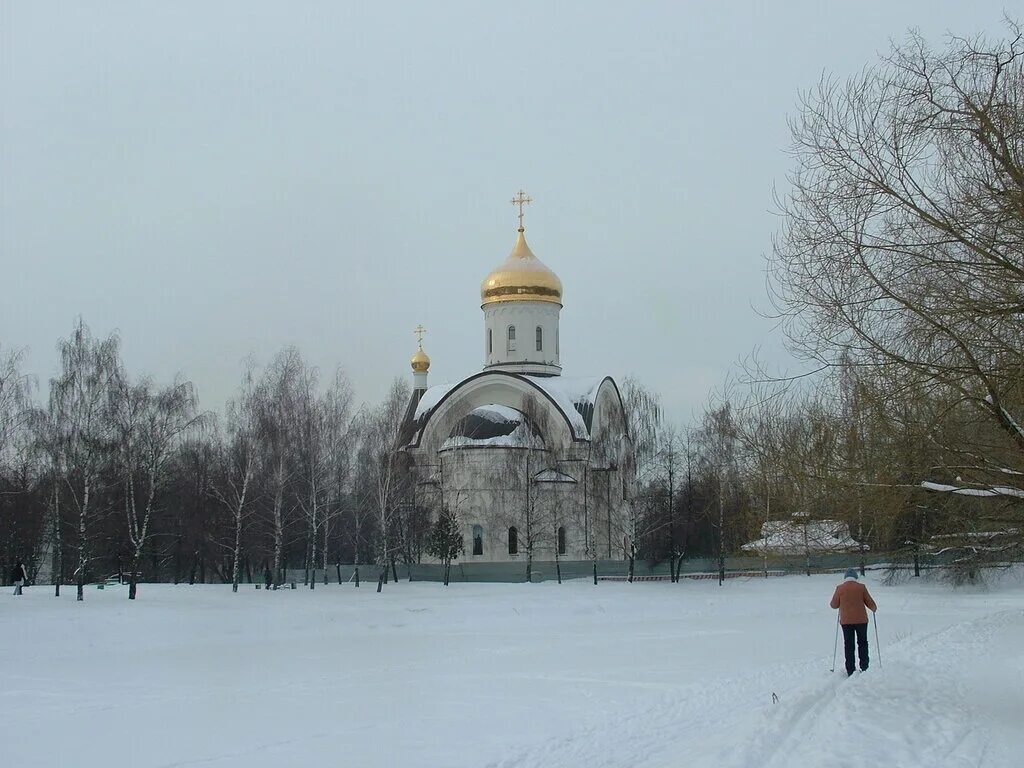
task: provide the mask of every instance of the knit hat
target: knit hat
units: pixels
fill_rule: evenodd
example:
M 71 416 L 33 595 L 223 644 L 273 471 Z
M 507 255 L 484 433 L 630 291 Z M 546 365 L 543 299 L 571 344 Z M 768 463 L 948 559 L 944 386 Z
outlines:
M 856 568 L 848 568 L 845 573 L 844 578 L 849 578 L 858 579 L 858 572 Z

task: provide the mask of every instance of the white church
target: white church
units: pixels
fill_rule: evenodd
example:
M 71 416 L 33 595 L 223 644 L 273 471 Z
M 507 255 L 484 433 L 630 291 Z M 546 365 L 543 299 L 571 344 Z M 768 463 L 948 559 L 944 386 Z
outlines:
M 559 317 L 564 304 L 561 279 L 535 256 L 526 242 L 522 206 L 531 201 L 521 191 L 512 202 L 519 206 L 519 233 L 510 255 L 484 278 L 481 286 L 484 362 L 482 370 L 452 385 L 427 386 L 430 361 L 421 344 L 411 360 L 414 383 L 400 444 L 412 470 L 414 503 L 436 512 L 445 507 L 455 512 L 464 527 L 464 563 L 556 560 L 622 559 L 628 546 L 627 511 L 634 489 L 635 465 L 622 400 L 616 382 L 609 376 L 564 376 L 560 361 Z

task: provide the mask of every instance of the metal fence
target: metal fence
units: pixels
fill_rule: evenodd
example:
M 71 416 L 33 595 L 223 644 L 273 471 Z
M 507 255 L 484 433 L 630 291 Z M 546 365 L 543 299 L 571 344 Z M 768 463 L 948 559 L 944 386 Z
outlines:
M 840 572 L 851 567 L 859 567 L 860 560 L 857 552 L 819 555 L 768 558 L 768 576 L 805 573 Z M 474 562 L 470 560 L 457 560 L 452 563 L 450 577 L 453 582 L 517 583 L 526 581 L 526 563 L 522 560 L 514 562 Z M 757 557 L 726 557 L 725 562 L 726 578 L 764 576 L 765 560 Z M 395 567 L 401 581 L 443 581 L 444 572 L 441 564 L 399 564 Z M 718 558 L 694 558 L 683 561 L 680 571 L 682 578 L 716 578 L 719 570 Z M 638 581 L 670 580 L 669 562 L 654 564 L 637 559 L 634 566 L 634 579 Z M 591 560 L 564 560 L 559 563 L 562 580 L 593 578 L 594 564 Z M 599 580 L 625 580 L 629 573 L 629 562 L 622 560 L 597 560 L 597 573 Z M 328 567 L 326 575 L 328 583 L 354 583 L 356 567 L 350 563 Z M 532 565 L 532 580 L 536 582 L 556 580 L 556 562 L 537 560 Z M 285 581 L 304 585 L 311 575 L 320 584 L 324 584 L 325 570 L 307 571 L 290 569 L 286 573 Z M 380 565 L 362 564 L 359 568 L 360 582 L 376 582 L 380 573 Z M 889 562 L 886 556 L 874 552 L 868 562 L 869 568 L 878 568 Z M 389 566 L 388 579 L 394 578 Z

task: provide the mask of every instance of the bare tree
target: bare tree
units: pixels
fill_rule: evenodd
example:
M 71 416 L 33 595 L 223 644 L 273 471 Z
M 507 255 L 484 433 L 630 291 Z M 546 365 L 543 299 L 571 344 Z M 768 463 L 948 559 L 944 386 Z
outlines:
M 103 463 L 110 449 L 112 426 L 109 413 L 109 390 L 120 368 L 119 339 L 113 335 L 102 341 L 94 338 L 85 323 L 79 320 L 70 338 L 60 341 L 58 346 L 61 356 L 61 374 L 51 381 L 49 419 L 54 428 L 55 470 L 77 515 L 77 566 L 75 571 L 78 601 L 84 600 L 84 587 L 89 561 L 89 524 L 95 512 Z
M 408 384 L 403 379 L 396 379 L 392 384 L 384 401 L 373 411 L 367 415 L 363 432 L 364 454 L 369 463 L 370 479 L 370 490 L 376 514 L 379 540 L 377 549 L 380 568 L 377 591 L 381 591 L 387 576 L 387 569 L 395 550 L 395 521 L 405 494 L 404 485 L 407 479 L 398 455 L 399 443 L 405 410 L 410 396 Z
M 510 435 L 511 443 L 505 452 L 505 460 L 496 480 L 510 491 L 501 505 L 501 524 L 509 528 L 515 527 L 517 548 L 522 548 L 526 555 L 525 579 L 529 584 L 533 579 L 535 558 L 538 551 L 547 544 L 552 531 L 550 519 L 545 519 L 545 506 L 541 504 L 537 476 L 544 471 L 557 471 L 557 463 L 546 442 L 551 429 L 548 411 L 533 395 L 525 395 L 519 409 L 523 420 Z M 510 503 L 511 499 L 518 497 L 518 503 Z
M 155 391 L 152 383 L 146 378 L 133 385 L 122 369 L 112 379 L 109 394 L 109 406 L 112 422 L 117 471 L 122 486 L 128 538 L 130 546 L 129 599 L 136 599 L 140 557 L 150 540 L 152 515 L 167 489 L 175 449 L 187 431 L 200 420 L 194 391 L 191 382 L 179 382 L 169 387 Z
M 329 391 L 321 395 L 318 390 L 318 378 L 315 370 L 303 367 L 297 391 L 296 410 L 296 457 L 302 491 L 298 501 L 308 524 L 307 552 L 306 559 L 315 574 L 309 580 L 310 589 L 314 588 L 318 538 L 323 528 L 322 547 L 319 551 L 326 580 L 327 554 L 327 530 L 333 499 L 341 496 L 337 484 L 345 478 L 339 470 L 347 463 L 347 440 L 350 430 L 351 390 L 346 378 L 340 371 L 336 374 Z
M 803 99 L 792 127 L 796 164 L 790 191 L 780 203 L 785 222 L 770 263 L 775 299 L 793 350 L 825 367 L 852 366 L 889 385 L 882 399 L 897 401 L 918 392 L 942 404 L 940 421 L 919 426 L 924 437 L 940 446 L 952 471 L 941 467 L 918 479 L 932 492 L 1004 501 L 1019 520 L 1024 489 L 1012 480 L 1024 471 L 1024 390 L 1020 384 L 1024 361 L 1024 135 L 1024 38 L 1019 24 L 1007 19 L 1005 40 L 952 37 L 942 50 L 933 49 L 916 33 L 856 78 L 841 83 L 829 77 Z
M 228 512 L 232 531 L 231 543 L 228 547 L 231 554 L 231 576 L 233 592 L 237 592 L 240 581 L 242 554 L 242 535 L 245 522 L 251 514 L 254 504 L 254 482 L 261 455 L 261 436 L 254 395 L 251 370 L 244 377 L 241 391 L 238 398 L 228 403 L 225 422 L 226 433 L 221 452 L 218 482 L 212 484 L 211 491 Z
M 286 494 L 295 469 L 296 415 L 299 383 L 304 364 L 297 349 L 289 346 L 277 354 L 264 374 L 254 394 L 254 406 L 256 410 L 263 453 L 261 464 L 265 470 L 270 508 L 272 575 L 272 588 L 276 590 L 283 580 L 283 553 L 287 521 Z

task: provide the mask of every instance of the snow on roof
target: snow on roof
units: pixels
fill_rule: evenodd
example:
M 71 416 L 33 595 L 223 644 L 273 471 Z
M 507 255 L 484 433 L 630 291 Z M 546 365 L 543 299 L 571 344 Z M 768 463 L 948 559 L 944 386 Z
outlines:
M 761 525 L 761 538 L 742 546 L 742 550 L 759 552 L 767 550 L 782 554 L 794 554 L 803 553 L 808 550 L 812 552 L 845 551 L 860 549 L 862 545 L 851 537 L 848 524 L 834 520 L 825 519 L 816 521 L 800 522 L 785 520 L 767 521 Z M 863 545 L 863 549 L 868 549 L 867 545 Z
M 425 415 L 431 411 L 457 384 L 446 383 L 430 387 L 424 392 L 419 401 L 414 416 L 414 420 L 418 421 Z
M 584 418 L 584 412 L 591 415 L 597 394 L 604 377 L 551 377 L 523 376 L 549 395 L 568 419 L 577 437 L 589 437 L 589 420 Z
M 576 439 L 589 439 L 593 412 L 599 388 L 606 377 L 546 377 L 525 375 L 521 376 L 549 396 L 566 418 Z M 409 441 L 414 442 L 426 419 L 446 396 L 466 380 L 436 385 L 429 388 L 420 397 L 412 418 L 415 427 Z M 522 415 L 513 408 L 496 404 L 484 406 L 490 410 L 490 416 L 481 413 L 484 418 L 498 417 L 502 420 L 510 420 L 510 412 L 518 419 Z
M 529 447 L 541 450 L 544 446 L 542 439 L 523 423 L 518 423 L 510 433 L 481 438 L 469 437 L 457 434 L 449 436 L 441 446 L 441 450 L 455 448 L 478 447 L 509 447 L 522 448 Z
M 926 481 L 921 483 L 921 487 L 931 491 L 952 493 L 958 495 L 981 497 L 1005 497 L 1024 498 L 1024 490 L 1007 486 L 995 486 L 980 488 L 963 487 Z
M 474 415 L 499 423 L 514 421 L 518 422 L 523 419 L 523 414 L 519 411 L 513 408 L 499 404 L 488 404 L 473 409 L 469 414 Z

